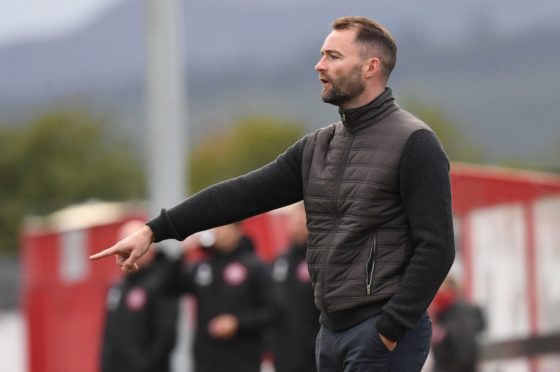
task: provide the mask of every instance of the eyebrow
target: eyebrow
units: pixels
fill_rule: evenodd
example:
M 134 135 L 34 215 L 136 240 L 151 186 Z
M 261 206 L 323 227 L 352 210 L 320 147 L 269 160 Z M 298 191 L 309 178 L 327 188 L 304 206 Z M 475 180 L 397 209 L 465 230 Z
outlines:
M 326 50 L 321 50 L 321 55 L 331 54 L 336 54 L 341 56 L 344 55 L 340 52 L 336 50 L 330 49 L 324 49 Z

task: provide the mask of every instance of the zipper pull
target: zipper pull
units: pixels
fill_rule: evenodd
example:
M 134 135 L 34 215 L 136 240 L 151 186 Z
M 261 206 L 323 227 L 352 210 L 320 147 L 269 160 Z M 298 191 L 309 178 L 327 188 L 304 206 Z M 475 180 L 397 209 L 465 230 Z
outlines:
M 339 107 L 339 114 L 343 123 L 346 123 L 346 116 L 344 110 Z
M 367 295 L 370 296 L 371 294 L 371 286 L 369 283 L 367 286 Z

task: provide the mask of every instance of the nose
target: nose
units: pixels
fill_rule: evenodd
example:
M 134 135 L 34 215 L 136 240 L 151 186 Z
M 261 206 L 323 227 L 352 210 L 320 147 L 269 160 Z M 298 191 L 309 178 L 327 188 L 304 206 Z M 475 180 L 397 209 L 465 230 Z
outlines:
M 319 72 L 324 71 L 326 70 L 325 63 L 325 58 L 323 55 L 319 60 L 315 66 L 315 71 Z

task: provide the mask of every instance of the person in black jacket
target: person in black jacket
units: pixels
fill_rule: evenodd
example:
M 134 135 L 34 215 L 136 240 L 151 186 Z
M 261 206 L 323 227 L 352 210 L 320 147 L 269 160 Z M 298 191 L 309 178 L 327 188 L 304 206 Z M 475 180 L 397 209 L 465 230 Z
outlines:
M 432 312 L 434 320 L 434 337 L 432 341 L 432 346 L 434 361 L 434 372 L 476 372 L 479 356 L 477 338 L 486 327 L 486 322 L 481 308 L 474 304 L 467 302 L 461 295 L 458 283 L 453 277 L 448 277 L 443 283 L 432 304 Z
M 209 187 L 170 209 L 165 209 L 142 229 L 90 258 L 97 259 L 115 254 L 118 265 L 125 271 L 135 270 L 135 261 L 148 250 L 150 242 L 171 239 L 181 240 L 199 231 L 240 220 L 303 200 L 305 205 L 308 231 L 307 260 L 321 323 L 316 346 L 316 358 L 319 371 L 420 371 L 428 355 L 431 335 L 431 323 L 426 310 L 452 265 L 455 256 L 449 162 L 437 137 L 428 125 L 400 107 L 387 83 L 396 62 L 396 43 L 385 27 L 373 20 L 363 17 L 344 17 L 336 20 L 321 49 L 321 56 L 315 67 L 323 87 L 321 97 L 323 101 L 338 106 L 340 120 L 300 139 L 270 163 L 254 171 Z
M 243 234 L 237 223 L 214 228 L 209 236 L 201 242 L 210 246 L 206 248 L 208 257 L 197 263 L 183 267 L 179 260 L 174 269 L 167 273 L 167 291 L 174 294 L 187 293 L 194 295 L 196 302 L 196 325 L 193 354 L 196 372 L 259 372 L 263 350 L 263 337 L 264 331 L 274 319 L 275 314 L 270 283 L 266 267 L 252 252 L 254 248 L 251 240 Z
M 166 295 L 163 290 L 163 279 L 170 268 L 171 263 L 162 252 L 153 250 L 137 262 L 140 270 L 126 275 L 111 287 L 107 294 L 105 325 L 101 348 L 101 372 L 121 372 L 125 371 L 146 372 L 170 372 L 170 358 L 176 342 L 176 331 L 178 316 L 178 302 L 176 297 Z M 137 223 L 133 221 L 123 225 L 123 233 L 132 228 L 138 229 Z
M 302 202 L 289 207 L 289 225 L 290 245 L 287 251 L 276 259 L 272 266 L 271 274 L 274 284 L 276 301 L 280 309 L 279 320 L 272 332 L 272 346 L 274 357 L 275 372 L 311 372 L 316 371 L 316 366 L 314 354 L 315 342 L 319 328 L 319 312 L 314 303 L 312 286 L 306 260 L 307 235 L 305 212 Z

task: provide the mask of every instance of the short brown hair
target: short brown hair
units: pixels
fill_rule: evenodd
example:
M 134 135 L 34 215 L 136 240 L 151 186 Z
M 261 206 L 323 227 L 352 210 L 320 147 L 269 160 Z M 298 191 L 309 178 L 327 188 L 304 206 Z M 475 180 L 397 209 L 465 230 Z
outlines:
M 397 48 L 395 40 L 386 28 L 378 22 L 365 17 L 351 16 L 347 16 L 336 19 L 332 25 L 332 30 L 341 30 L 353 28 L 357 29 L 356 41 L 372 48 L 378 53 L 381 60 L 383 74 L 387 80 L 396 64 Z

